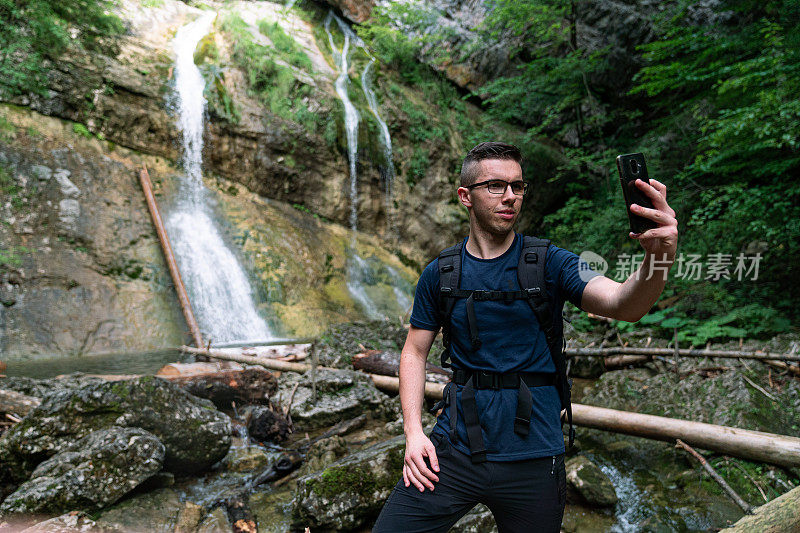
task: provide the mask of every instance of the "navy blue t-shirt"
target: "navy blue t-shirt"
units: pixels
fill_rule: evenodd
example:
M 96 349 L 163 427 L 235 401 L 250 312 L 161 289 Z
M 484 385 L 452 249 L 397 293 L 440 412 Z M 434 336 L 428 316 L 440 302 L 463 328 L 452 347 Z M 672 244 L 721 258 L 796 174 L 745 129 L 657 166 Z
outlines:
M 457 299 L 451 317 L 451 363 L 458 368 L 499 372 L 556 372 L 546 340 L 532 309 L 525 300 L 503 301 L 475 301 L 474 305 L 482 347 L 474 353 L 471 348 L 465 299 Z M 533 403 L 530 431 L 526 438 L 516 434 L 513 429 L 518 393 L 516 389 L 475 389 L 475 396 L 488 460 L 497 461 L 519 460 L 561 454 L 564 450 L 560 419 L 560 400 L 555 386 L 530 387 Z M 517 273 L 517 266 L 524 238 L 518 233 L 512 245 L 502 256 L 491 259 L 480 259 L 466 252 L 466 238 L 462 250 L 461 289 L 513 291 L 520 289 Z M 587 264 L 582 265 L 583 274 L 579 275 L 579 256 L 551 244 L 548 248 L 545 266 L 545 280 L 553 306 L 554 320 L 562 320 L 560 315 L 565 299 L 580 307 L 583 291 L 589 279 L 599 274 L 590 270 Z M 425 268 L 417 285 L 410 323 L 416 328 L 437 331 L 442 325 L 438 304 L 438 258 Z M 468 443 L 460 397 L 463 386 L 455 386 L 458 412 L 457 442 L 450 444 L 469 454 Z M 449 438 L 449 409 L 443 409 L 434 430 Z

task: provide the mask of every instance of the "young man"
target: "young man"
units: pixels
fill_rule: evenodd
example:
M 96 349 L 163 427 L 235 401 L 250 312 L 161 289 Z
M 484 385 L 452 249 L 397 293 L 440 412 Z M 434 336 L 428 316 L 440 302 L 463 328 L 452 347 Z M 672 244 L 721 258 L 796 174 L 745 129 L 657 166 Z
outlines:
M 531 306 L 523 299 L 457 299 L 446 325 L 439 306 L 440 257 L 427 266 L 417 285 L 409 333 L 402 353 L 399 373 L 406 445 L 403 474 L 376 522 L 373 532 L 445 531 L 478 503 L 484 503 L 492 511 L 500 532 L 559 532 L 565 504 L 564 444 L 560 421 L 561 404 L 554 378 L 556 370 L 546 338 Z M 492 142 L 473 147 L 463 162 L 458 197 L 470 214 L 470 233 L 461 249 L 460 289 L 466 294 L 473 290 L 522 294 L 517 274 L 524 238 L 513 231 L 527 185 L 522 179 L 520 150 L 508 144 Z M 634 323 L 648 312 L 665 286 L 666 271 L 674 260 L 677 243 L 676 215 L 666 202 L 666 186 L 652 179 L 649 184 L 638 180 L 636 185 L 653 201 L 654 210 L 634 205 L 632 211 L 657 222 L 659 227 L 629 237 L 639 240 L 646 253 L 639 270 L 621 284 L 580 267 L 576 254 L 551 245 L 546 250 L 545 279 L 554 321 L 558 321 L 565 298 L 586 311 Z M 425 362 L 437 332 L 444 325 L 449 327 L 449 351 L 455 375 L 446 396 L 450 403 L 442 410 L 430 438 L 424 434 L 420 416 L 424 401 Z M 652 274 L 657 263 L 662 273 Z

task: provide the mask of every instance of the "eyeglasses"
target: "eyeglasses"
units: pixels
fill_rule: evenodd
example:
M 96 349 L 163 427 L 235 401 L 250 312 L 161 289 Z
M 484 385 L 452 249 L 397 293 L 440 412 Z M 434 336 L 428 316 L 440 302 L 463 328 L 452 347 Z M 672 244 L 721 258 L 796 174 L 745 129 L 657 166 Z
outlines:
M 481 186 L 486 185 L 489 193 L 497 195 L 505 194 L 506 189 L 510 186 L 513 194 L 517 196 L 524 196 L 529 184 L 527 182 L 520 180 L 511 182 L 507 182 L 503 180 L 488 180 L 464 187 L 469 190 Z

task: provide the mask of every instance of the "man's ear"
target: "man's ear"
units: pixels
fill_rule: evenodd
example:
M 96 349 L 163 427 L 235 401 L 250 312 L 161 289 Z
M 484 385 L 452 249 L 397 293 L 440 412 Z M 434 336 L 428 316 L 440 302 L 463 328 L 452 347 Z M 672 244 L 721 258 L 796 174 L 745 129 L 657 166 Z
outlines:
M 466 207 L 472 207 L 472 204 L 470 196 L 470 190 L 463 187 L 458 187 L 457 192 L 460 202 Z

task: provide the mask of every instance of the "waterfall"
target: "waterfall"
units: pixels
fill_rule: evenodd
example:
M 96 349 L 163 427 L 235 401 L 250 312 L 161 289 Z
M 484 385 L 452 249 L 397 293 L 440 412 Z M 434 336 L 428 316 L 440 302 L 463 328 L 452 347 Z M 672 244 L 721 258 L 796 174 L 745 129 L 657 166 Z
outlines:
M 253 292 L 246 275 L 233 252 L 229 249 L 215 223 L 207 192 L 202 183 L 202 157 L 204 122 L 206 103 L 203 93 L 206 84 L 194 61 L 194 52 L 198 43 L 209 31 L 216 15 L 212 12 L 204 12 L 198 19 L 180 28 L 174 39 L 175 64 L 174 71 L 178 113 L 177 128 L 181 133 L 183 148 L 181 158 L 186 177 L 179 185 L 177 198 L 167 214 L 165 224 L 196 318 L 205 337 L 212 342 L 239 342 L 267 340 L 273 337 L 266 323 L 258 314 L 253 298 Z
M 348 73 L 349 49 L 351 41 L 358 39 L 349 27 L 330 10 L 323 26 L 328 36 L 331 50 L 339 72 L 335 85 L 335 89 L 345 108 L 345 125 L 348 148 L 348 154 L 350 178 L 350 198 L 351 202 L 350 221 L 350 226 L 354 233 L 357 229 L 357 168 L 358 128 L 360 116 L 357 110 L 351 101 L 348 94 L 349 78 Z M 344 43 L 341 51 L 336 47 L 330 29 L 331 19 L 335 19 L 344 36 Z
M 345 108 L 345 125 L 348 148 L 350 179 L 350 197 L 351 201 L 350 224 L 352 232 L 351 242 L 348 252 L 346 285 L 351 296 L 358 303 L 369 318 L 380 318 L 384 314 L 379 308 L 378 302 L 368 293 L 368 287 L 376 284 L 375 275 L 370 264 L 358 253 L 356 243 L 357 219 L 357 170 L 358 128 L 360 117 L 347 92 L 349 84 L 348 68 L 351 45 L 362 49 L 371 59 L 364 69 L 361 76 L 362 88 L 370 110 L 380 126 L 382 142 L 387 162 L 385 181 L 387 222 L 391 221 L 390 215 L 392 206 L 391 190 L 394 173 L 390 133 L 387 126 L 380 116 L 376 97 L 370 86 L 370 67 L 375 61 L 364 45 L 347 24 L 334 14 L 332 10 L 328 13 L 324 26 L 327 34 L 332 55 L 339 71 L 335 84 L 336 91 Z M 395 282 L 392 286 L 393 295 L 399 308 L 405 311 L 411 304 L 409 298 Z M 341 50 L 336 46 L 330 28 L 331 20 L 335 20 L 344 38 L 344 42 Z M 399 273 L 387 265 L 386 272 L 390 274 L 393 280 L 400 280 Z
M 385 209 L 387 221 L 387 233 L 395 236 L 396 232 L 394 225 L 392 198 L 393 181 L 395 176 L 395 170 L 392 158 L 392 148 L 391 139 L 387 124 L 380 115 L 376 97 L 371 87 L 370 70 L 376 60 L 373 56 L 369 63 L 365 66 L 361 77 L 363 90 L 368 103 L 369 108 L 379 125 L 381 133 L 381 139 L 386 160 L 386 165 L 383 177 L 384 181 Z

